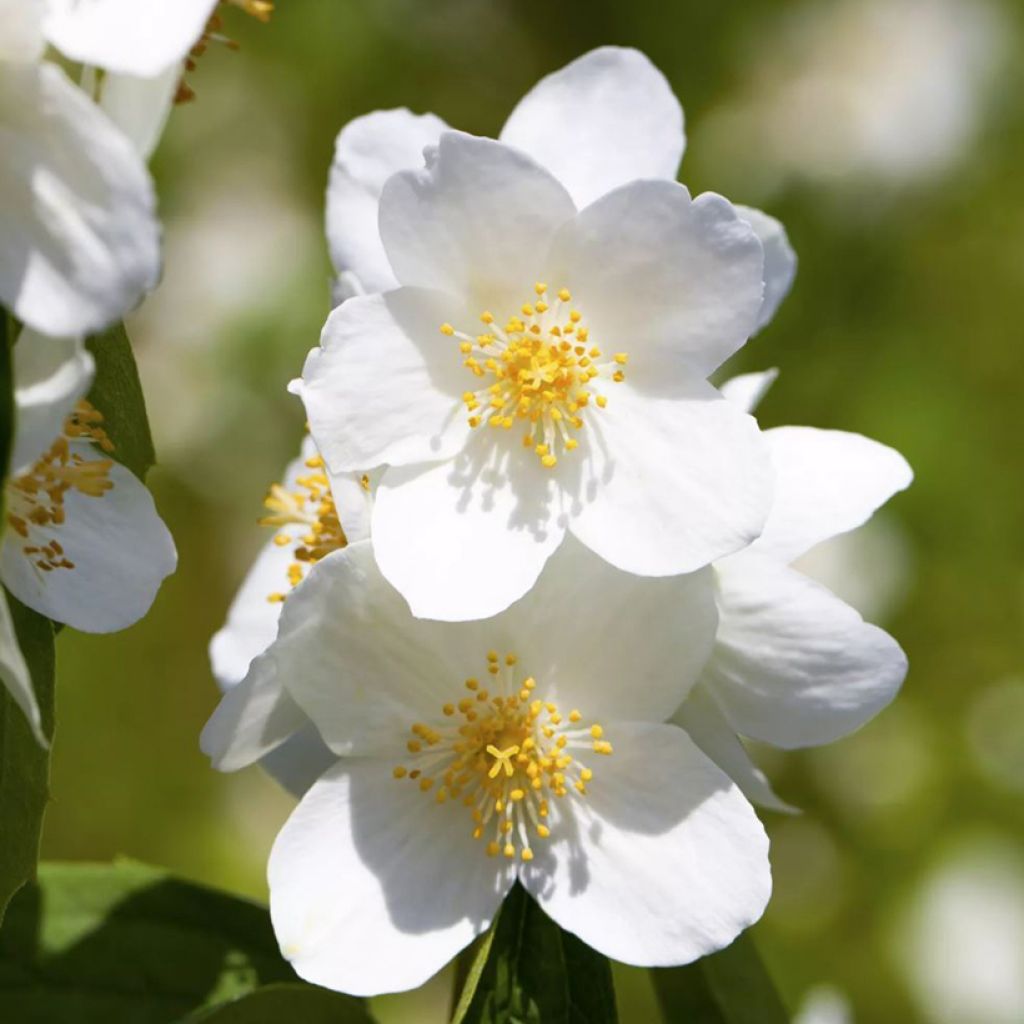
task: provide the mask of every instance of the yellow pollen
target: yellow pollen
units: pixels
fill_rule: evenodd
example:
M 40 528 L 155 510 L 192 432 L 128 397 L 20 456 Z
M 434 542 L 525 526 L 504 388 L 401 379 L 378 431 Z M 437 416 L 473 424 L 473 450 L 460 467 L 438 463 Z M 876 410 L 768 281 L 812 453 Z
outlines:
M 547 839 L 550 798 L 583 799 L 594 772 L 578 758 L 587 756 L 587 745 L 577 732 L 561 733 L 563 718 L 570 729 L 583 718 L 577 708 L 563 716 L 555 702 L 534 698 L 536 679 L 520 674 L 518 656 L 488 651 L 486 662 L 497 692 L 491 696 L 474 677 L 464 681 L 472 696 L 443 704 L 436 721 L 417 721 L 410 726 L 406 747 L 409 756 L 391 770 L 395 780 L 410 779 L 437 804 L 453 802 L 469 810 L 468 828 L 474 839 L 483 840 L 485 855 L 532 860 L 535 855 L 529 837 Z M 589 727 L 590 749 L 596 753 L 612 753 L 601 727 L 595 723 Z

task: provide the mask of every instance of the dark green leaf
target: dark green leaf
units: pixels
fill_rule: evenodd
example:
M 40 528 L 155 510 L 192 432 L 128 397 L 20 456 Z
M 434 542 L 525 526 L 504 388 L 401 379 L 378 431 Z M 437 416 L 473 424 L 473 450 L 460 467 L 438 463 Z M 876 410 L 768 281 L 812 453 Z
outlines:
M 90 338 L 86 345 L 96 361 L 96 376 L 87 400 L 104 415 L 104 428 L 114 444 L 113 456 L 142 480 L 156 459 L 150 432 L 142 389 L 131 346 L 123 325 L 118 324 L 102 334 Z
M 49 795 L 49 752 L 40 746 L 24 714 L 8 693 L 7 688 L 0 683 L 0 922 L 11 898 L 35 874 L 43 816 Z M 53 736 L 54 664 L 53 628 L 49 620 L 26 608 L 10 595 L 0 594 L 0 599 L 7 600 L 19 645 L 30 672 L 46 735 Z
M 789 1016 L 748 934 L 744 933 L 724 950 L 683 967 L 652 970 L 654 985 L 666 1022 L 684 1021 L 688 1024 L 788 1024 Z
M 180 1024 L 281 1024 L 288 1021 L 297 1024 L 373 1024 L 373 1020 L 362 1000 L 303 984 L 276 984 L 259 989 L 232 1002 L 197 1012 L 183 1019 Z
M 295 982 L 295 974 L 279 953 L 266 910 L 256 904 L 176 879 L 159 870 L 129 861 L 112 865 L 40 864 L 38 885 L 25 887 L 12 901 L 0 935 L 0 1020 L 45 1024 L 169 1024 L 200 1007 L 236 998 L 270 982 Z
M 507 897 L 493 927 L 468 974 L 466 985 L 452 1024 L 613 1024 L 617 1020 L 610 966 L 608 960 L 553 923 L 518 884 Z

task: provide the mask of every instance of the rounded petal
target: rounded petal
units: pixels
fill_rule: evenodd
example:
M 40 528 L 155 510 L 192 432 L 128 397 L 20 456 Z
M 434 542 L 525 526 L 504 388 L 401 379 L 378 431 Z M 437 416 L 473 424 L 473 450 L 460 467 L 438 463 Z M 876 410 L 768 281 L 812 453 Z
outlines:
M 754 331 L 762 299 L 763 247 L 751 228 L 724 198 L 707 192 L 693 201 L 684 186 L 668 181 L 635 181 L 602 197 L 565 225 L 554 241 L 547 265 L 547 280 L 568 287 L 595 344 L 606 352 L 625 351 L 629 356 L 628 378 L 646 390 L 664 391 L 696 375 L 703 378 L 737 350 Z
M 25 324 L 52 336 L 97 332 L 134 306 L 156 282 L 159 266 L 159 238 L 151 181 L 138 155 L 105 115 L 55 65 L 18 66 L 0 64 L 0 134 L 4 139 L 4 158 L 0 166 L 0 300 Z
M 754 208 L 738 205 L 735 212 L 752 227 L 764 247 L 764 294 L 756 329 L 760 330 L 771 320 L 792 286 L 796 274 L 797 258 L 782 224 L 777 219 Z
M 725 381 L 719 388 L 721 395 L 746 413 L 753 414 L 763 398 L 778 376 L 778 370 L 774 368 L 768 370 L 739 375 Z
M 906 674 L 907 660 L 899 645 L 884 631 L 863 621 L 857 612 L 822 587 L 783 564 L 745 552 L 717 566 L 720 582 L 718 639 L 703 680 L 735 729 L 741 734 L 782 747 L 791 748 L 828 743 L 850 733 L 872 718 L 894 698 Z
M 468 676 L 479 670 L 487 651 L 502 640 L 484 623 L 449 624 L 414 619 L 400 595 L 380 576 L 369 542 L 361 542 L 334 553 L 320 561 L 284 604 L 277 640 L 265 655 L 253 662 L 248 678 L 256 688 L 284 687 L 319 729 L 325 741 L 339 754 L 385 754 L 404 750 L 409 728 L 416 722 L 436 719 Z
M 685 146 L 683 111 L 666 78 L 645 55 L 634 49 L 608 46 L 595 49 L 541 80 L 517 105 L 502 130 L 501 141 L 525 151 L 562 181 L 580 208 L 615 188 L 640 177 L 675 179 Z
M 683 731 L 673 726 L 616 724 L 613 756 L 601 758 L 585 796 L 551 801 L 551 845 L 520 871 L 521 881 L 552 919 L 597 951 L 621 962 L 641 966 L 669 966 L 687 963 L 726 946 L 763 913 L 771 887 L 767 837 L 750 804 L 722 771 L 698 750 Z
M 466 297 L 476 314 L 493 307 L 497 316 L 504 315 L 532 296 L 552 235 L 576 213 L 573 202 L 560 183 L 525 154 L 495 141 L 447 131 L 430 152 L 425 170 L 400 172 L 389 179 L 382 190 L 379 221 L 381 237 L 395 275 L 401 284 L 437 289 Z
M 24 472 L 48 449 L 62 432 L 65 421 L 77 403 L 89 391 L 95 371 L 94 361 L 80 337 L 50 338 L 26 328 L 21 333 L 13 351 L 16 419 L 14 445 L 10 460 L 13 476 Z
M 280 745 L 261 758 L 260 765 L 278 784 L 294 795 L 301 798 L 325 771 L 337 761 L 337 756 L 324 742 L 314 724 L 307 721 L 305 725 Z
M 502 458 L 488 435 L 478 438 L 455 460 L 428 467 L 391 468 L 384 474 L 376 494 L 372 523 L 372 533 L 377 562 L 384 576 L 401 593 L 416 616 L 452 621 L 486 618 L 504 610 L 532 587 L 548 558 L 560 544 L 565 531 L 558 515 L 553 479 L 531 453 L 517 447 Z
M 45 748 L 50 745 L 43 730 L 41 713 L 33 688 L 30 672 L 20 649 L 4 591 L 0 587 L 0 684 L 4 685 L 11 697 L 25 715 L 31 729 L 38 743 Z
M 6 587 L 25 604 L 47 617 L 86 632 L 114 632 L 133 624 L 148 611 L 164 578 L 176 569 L 177 556 L 171 535 L 157 514 L 150 492 L 130 471 L 115 462 L 108 473 L 114 487 L 97 499 L 71 490 L 64 496 L 65 522 L 51 530 L 75 568 L 41 572 L 23 552 L 23 540 L 11 530 L 6 534 L 0 556 L 0 574 Z M 88 460 L 99 457 L 92 446 L 78 441 L 70 446 Z
M 144 78 L 133 75 L 108 73 L 103 77 L 100 105 L 114 123 L 130 141 L 143 159 L 148 160 L 156 148 L 170 114 L 183 71 L 180 63 L 173 63 L 166 70 L 151 78 Z
M 710 568 L 687 575 L 640 581 L 608 564 L 573 538 L 568 536 L 528 593 L 494 621 L 503 633 L 516 638 L 521 645 L 523 671 L 535 676 L 544 695 L 564 709 L 579 708 L 589 721 L 665 721 L 698 678 L 712 649 L 717 622 L 714 577 Z
M 439 293 L 405 287 L 385 294 L 351 298 L 331 312 L 323 330 L 320 347 L 309 352 L 298 391 L 304 403 L 313 437 L 332 472 L 357 471 L 383 464 L 398 465 L 450 458 L 464 446 L 469 429 L 461 400 L 468 376 L 454 340 L 441 334 L 439 327 L 457 312 L 457 303 Z
M 423 167 L 425 147 L 436 145 L 447 124 L 433 114 L 417 115 L 403 108 L 376 112 L 350 121 L 338 135 L 327 189 L 326 230 L 332 260 L 337 272 L 353 272 L 367 292 L 392 290 L 397 284 L 381 240 L 378 219 L 380 199 L 384 183 L 394 173 Z
M 344 760 L 328 770 L 303 798 L 275 841 L 268 867 L 271 919 L 283 954 L 304 980 L 354 995 L 372 995 L 411 989 L 421 985 L 489 926 L 515 876 L 505 863 L 486 857 L 479 843 L 472 841 L 464 809 L 457 801 L 440 804 L 414 787 L 394 781 L 387 761 L 372 758 Z
M 45 32 L 51 43 L 70 59 L 110 71 L 148 77 L 157 75 L 171 64 L 182 60 L 199 39 L 215 5 L 215 0 L 176 0 L 172 4 L 162 0 L 50 0 Z
M 699 748 L 735 782 L 743 794 L 754 804 L 783 813 L 799 813 L 796 808 L 780 799 L 775 793 L 767 777 L 756 765 L 728 720 L 719 708 L 705 685 L 699 684 L 692 689 L 684 702 L 672 717 L 672 722 L 684 730 Z
M 780 427 L 765 432 L 775 474 L 775 487 L 772 508 L 762 535 L 756 543 L 757 552 L 788 562 L 793 560 L 821 541 L 861 525 L 887 500 L 911 484 L 913 473 L 903 456 L 893 449 L 857 434 L 804 427 Z
M 0 35 L 0 61 L 35 62 L 41 57 L 45 49 L 45 39 L 43 33 L 43 22 L 46 15 L 46 0 L 0 0 L 0 25 L 3 25 L 3 31 Z
M 610 387 L 607 407 L 592 417 L 593 431 L 573 457 L 582 456 L 584 469 L 567 498 L 572 534 L 615 566 L 638 575 L 663 576 L 693 571 L 750 543 L 760 533 L 771 502 L 772 475 L 768 455 L 755 421 L 702 381 L 693 383 L 685 397 L 666 397 L 641 394 L 627 383 Z

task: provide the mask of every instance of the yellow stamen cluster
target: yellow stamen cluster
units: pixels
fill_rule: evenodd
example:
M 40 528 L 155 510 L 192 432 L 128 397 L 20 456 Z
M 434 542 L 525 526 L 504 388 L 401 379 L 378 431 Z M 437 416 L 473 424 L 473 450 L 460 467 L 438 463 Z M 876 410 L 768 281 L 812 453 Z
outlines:
M 590 343 L 588 328 L 582 323 L 582 314 L 571 306 L 572 296 L 566 287 L 549 296 L 547 285 L 539 281 L 534 287 L 535 297 L 500 327 L 492 313 L 486 310 L 480 317 L 485 329 L 474 337 L 447 323 L 440 325 L 441 334 L 458 339 L 464 365 L 477 379 L 491 382 L 462 394 L 471 428 L 486 423 L 495 428 L 510 430 L 518 421 L 527 427 L 521 443 L 534 451 L 544 467 L 555 467 L 559 454 L 577 449 L 579 442 L 571 433 L 584 427 L 583 411 L 593 404 L 603 409 L 607 404 L 603 383 L 624 381 L 628 355 L 623 352 L 607 355 Z
M 297 586 L 304 576 L 304 567 L 313 564 L 332 552 L 347 546 L 348 541 L 337 512 L 322 458 L 318 454 L 305 459 L 305 467 L 311 471 L 296 478 L 296 489 L 290 491 L 280 484 L 272 485 L 263 505 L 272 513 L 259 519 L 260 525 L 274 527 L 281 531 L 273 539 L 279 547 L 293 546 L 294 561 L 289 564 L 286 576 L 291 587 Z M 286 593 L 276 592 L 267 597 L 273 603 L 285 601 Z M 302 532 L 294 536 L 284 528 L 297 525 Z M 362 486 L 368 487 L 368 479 Z
M 487 676 L 491 689 L 476 677 L 465 680 L 466 696 L 442 706 L 442 717 L 437 724 L 415 723 L 406 746 L 409 757 L 393 769 L 394 778 L 411 780 L 438 803 L 458 800 L 471 812 L 474 839 L 484 840 L 486 855 L 532 860 L 531 834 L 543 840 L 549 836 L 550 800 L 573 792 L 584 797 L 594 772 L 579 760 L 579 751 L 586 748 L 601 756 L 613 753 L 600 725 L 581 727 L 582 715 L 576 708 L 564 716 L 555 704 L 536 697 L 537 682 L 530 676 L 517 682 L 517 655 L 487 654 Z
M 100 498 L 115 486 L 108 476 L 114 463 L 109 459 L 90 459 L 70 448 L 71 441 L 88 441 L 109 453 L 115 449 L 102 426 L 103 416 L 85 400 L 81 400 L 65 422 L 62 433 L 30 469 L 10 481 L 7 490 L 7 523 L 19 537 L 32 542 L 22 546 L 23 553 L 43 572 L 74 569 L 75 565 L 66 555 L 61 543 L 53 536 L 34 536 L 35 531 L 51 531 L 66 522 L 65 498 L 72 490 L 87 497 Z

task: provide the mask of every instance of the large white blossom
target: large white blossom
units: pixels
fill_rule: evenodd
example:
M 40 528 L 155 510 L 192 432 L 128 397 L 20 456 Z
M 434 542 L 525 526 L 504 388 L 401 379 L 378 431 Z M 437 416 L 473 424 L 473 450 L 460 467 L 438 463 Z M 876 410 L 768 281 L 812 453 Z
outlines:
M 794 260 L 779 224 L 756 211 L 739 211 L 716 194 L 694 198 L 672 179 L 683 147 L 682 112 L 663 77 L 636 52 L 609 48 L 594 52 L 545 80 L 521 102 L 497 142 L 446 131 L 439 119 L 395 110 L 354 121 L 339 137 L 329 196 L 328 227 L 334 258 L 356 291 L 384 289 L 345 301 L 331 316 L 296 388 L 305 402 L 314 438 L 333 472 L 386 463 L 372 522 L 379 567 L 419 615 L 452 620 L 496 613 L 527 590 L 568 531 L 619 568 L 650 577 L 690 571 L 746 545 L 760 532 L 770 499 L 769 465 L 753 423 L 723 400 L 705 378 L 771 315 L 792 279 Z M 427 168 L 413 168 L 426 143 Z M 765 249 L 772 254 L 765 284 Z
M 284 604 L 277 641 L 252 663 L 245 685 L 253 696 L 282 692 L 315 723 L 335 761 L 308 790 L 279 836 L 270 859 L 271 915 L 282 950 L 302 977 L 322 985 L 362 995 L 417 987 L 487 928 L 516 877 L 556 922 L 602 953 L 629 964 L 658 965 L 685 963 L 726 944 L 761 914 L 770 890 L 766 838 L 753 810 L 732 782 L 677 727 L 663 723 L 707 660 L 716 624 L 711 570 L 644 582 L 613 568 L 569 537 L 529 594 L 490 620 L 453 623 L 418 620 L 380 574 L 366 540 L 323 558 Z M 232 739 L 230 764 L 214 759 L 218 768 L 239 767 L 264 755 L 271 722 Z M 208 750 L 222 745 L 224 721 L 214 716 L 203 739 Z
M 157 514 L 150 492 L 130 471 L 112 458 L 114 448 L 103 429 L 103 416 L 83 399 L 93 378 L 93 361 L 79 339 L 36 339 L 26 329 L 13 349 L 15 416 L 14 445 L 5 487 L 0 535 L 0 583 L 22 603 L 53 620 L 87 632 L 112 632 L 129 626 L 147 612 L 163 579 L 176 568 L 176 552 L 171 536 Z M 0 674 L 38 732 L 39 714 L 21 655 L 17 653 L 5 606 L 0 616 Z
M 897 642 L 828 590 L 790 565 L 817 545 L 864 524 L 879 506 L 911 483 L 912 473 L 904 458 L 893 449 L 856 434 L 805 427 L 780 427 L 765 431 L 775 475 L 774 501 L 762 536 L 747 549 L 715 563 L 719 625 L 713 652 L 699 682 L 674 718 L 711 757 L 734 778 L 752 800 L 777 809 L 786 809 L 749 757 L 737 734 L 786 749 L 829 743 L 859 728 L 893 700 L 907 672 L 907 659 Z M 728 398 L 751 411 L 775 376 L 770 372 L 740 376 L 722 387 Z

